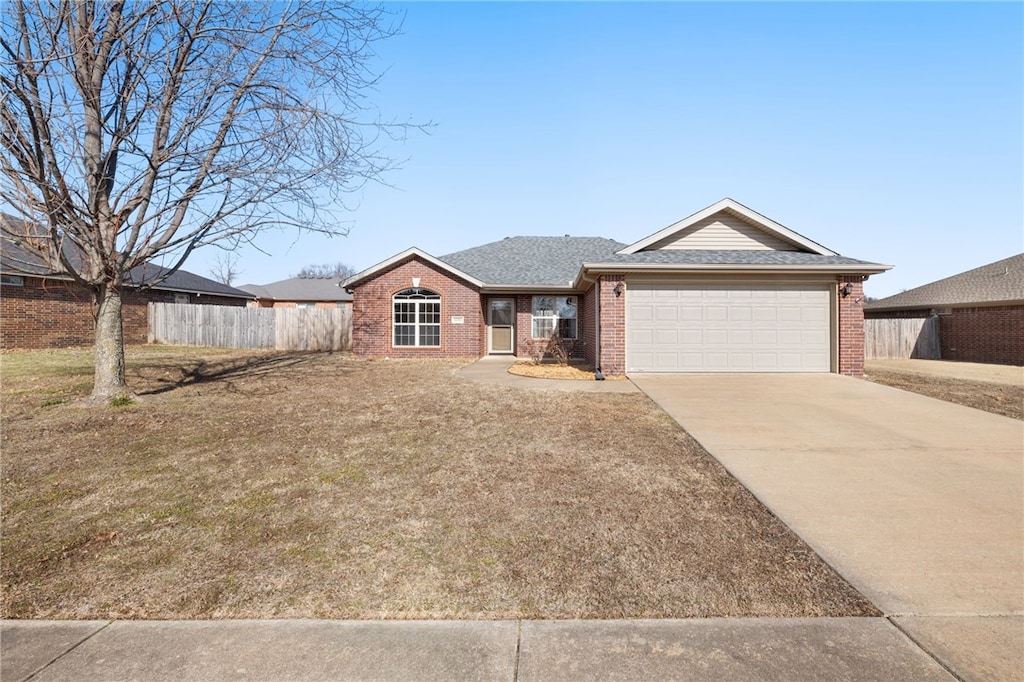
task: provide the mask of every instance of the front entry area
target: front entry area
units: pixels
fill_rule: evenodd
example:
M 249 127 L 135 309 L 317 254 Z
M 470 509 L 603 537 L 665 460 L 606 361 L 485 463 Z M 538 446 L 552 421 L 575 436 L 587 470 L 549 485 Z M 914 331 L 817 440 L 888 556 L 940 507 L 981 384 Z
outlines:
M 488 353 L 493 354 L 512 354 L 514 350 L 514 339 L 515 301 L 511 298 L 491 298 L 488 303 Z

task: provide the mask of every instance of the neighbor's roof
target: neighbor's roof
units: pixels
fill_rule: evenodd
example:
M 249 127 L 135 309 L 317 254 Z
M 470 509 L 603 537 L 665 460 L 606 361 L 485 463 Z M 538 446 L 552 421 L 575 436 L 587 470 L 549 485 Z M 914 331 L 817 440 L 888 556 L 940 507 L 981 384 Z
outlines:
M 150 286 L 154 289 L 186 293 L 192 293 L 249 299 L 254 297 L 246 292 L 184 270 L 178 270 L 170 274 L 168 269 L 156 264 L 149 263 L 130 270 L 126 283 L 133 287 L 143 287 Z M 67 275 L 53 272 L 41 259 L 15 244 L 6 235 L 0 234 L 0 272 L 11 275 L 65 279 L 71 279 Z M 24 221 L 4 215 L 4 219 L 24 226 Z M 158 284 L 150 284 L 162 280 Z
M 333 277 L 317 278 L 308 278 L 296 277 L 264 285 L 243 285 L 238 288 L 262 299 L 267 299 L 279 301 L 313 301 L 346 302 L 352 301 L 353 297 L 338 285 L 344 278 Z
M 1017 255 L 924 285 L 865 305 L 865 310 L 888 310 L 929 308 L 981 304 L 991 305 L 1003 303 L 1015 303 L 1024 302 L 1024 253 Z

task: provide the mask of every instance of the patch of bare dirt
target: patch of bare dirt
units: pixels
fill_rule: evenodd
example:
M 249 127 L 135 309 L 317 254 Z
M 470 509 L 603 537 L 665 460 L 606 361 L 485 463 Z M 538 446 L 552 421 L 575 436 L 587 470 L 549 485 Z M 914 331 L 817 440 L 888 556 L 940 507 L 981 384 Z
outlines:
M 338 354 L 250 353 L 145 347 L 128 349 L 129 381 L 144 403 L 88 409 L 73 402 L 90 391 L 88 352 L 7 354 L 2 358 L 0 400 L 3 416 L 1 614 L 5 618 L 83 619 L 132 618 L 644 618 L 730 616 L 877 616 L 877 611 L 643 395 L 522 391 L 461 380 L 446 361 L 365 361 Z
M 874 382 L 950 402 L 1021 420 L 1024 420 L 1024 386 L 999 383 L 978 381 L 872 366 L 866 371 L 865 378 Z

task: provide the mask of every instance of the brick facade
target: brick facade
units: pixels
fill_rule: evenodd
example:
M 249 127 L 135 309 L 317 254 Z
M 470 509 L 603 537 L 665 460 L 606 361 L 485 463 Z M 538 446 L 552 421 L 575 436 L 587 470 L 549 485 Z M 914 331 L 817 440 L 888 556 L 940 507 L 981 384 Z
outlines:
M 515 330 L 514 353 L 524 358 L 532 340 L 532 294 L 481 295 L 478 288 L 446 271 L 414 257 L 357 286 L 354 293 L 353 316 L 353 352 L 358 355 L 378 357 L 480 357 L 488 353 L 487 318 L 489 301 L 493 298 L 513 299 L 515 303 Z M 582 295 L 577 294 L 578 326 L 578 354 L 593 362 L 598 360 L 603 373 L 608 376 L 624 375 L 626 368 L 625 275 L 601 275 L 592 289 Z M 441 346 L 436 348 L 392 347 L 392 298 L 395 293 L 411 287 L 413 278 L 419 278 L 419 286 L 441 294 L 442 321 Z M 837 277 L 839 291 L 848 283 L 851 288 L 848 296 L 838 295 L 838 372 L 861 377 L 864 369 L 864 342 L 863 279 L 861 275 Z M 452 316 L 462 316 L 464 324 L 451 324 Z M 595 315 L 599 316 L 599 340 L 595 328 Z M 615 289 L 620 285 L 620 293 L 616 296 Z
M 839 293 L 838 294 L 838 373 L 851 376 L 862 376 L 864 372 L 864 348 L 865 344 L 863 275 L 853 275 L 851 276 L 839 276 L 837 280 Z M 848 295 L 843 296 L 841 292 L 847 284 L 851 287 Z
M 477 287 L 419 259 L 412 259 L 396 266 L 357 287 L 353 294 L 353 353 L 360 356 L 401 358 L 430 357 L 480 357 L 486 352 L 483 300 Z M 441 343 L 439 347 L 422 348 L 412 347 L 394 347 L 392 331 L 393 295 L 401 291 L 413 287 L 413 278 L 419 278 L 419 288 L 431 290 L 441 295 Z M 452 317 L 462 317 L 462 323 L 452 323 Z
M 942 359 L 948 360 L 995 364 L 1024 365 L 1024 305 L 1016 305 L 954 308 L 939 314 L 940 355 Z M 934 308 L 890 311 L 884 310 L 867 310 L 864 316 L 869 319 L 889 319 L 926 318 L 936 314 Z
M 950 314 L 940 314 L 939 320 L 942 359 L 982 363 L 1024 365 L 1024 305 L 1010 306 L 981 307 L 953 309 Z
M 601 275 L 595 285 L 599 302 L 600 316 L 600 340 L 599 344 L 600 360 L 600 368 L 603 374 L 610 376 L 624 375 L 626 367 L 625 348 L 625 319 L 626 283 L 623 275 Z M 622 284 L 621 295 L 616 295 L 615 286 Z
M 95 342 L 91 295 L 87 288 L 70 281 L 24 276 L 22 286 L 3 284 L 0 288 L 0 349 L 33 349 L 90 346 Z M 147 290 L 142 292 L 129 291 L 122 297 L 122 316 L 125 344 L 146 344 L 148 333 L 148 315 L 147 304 L 151 302 L 175 302 L 175 293 L 159 290 Z M 244 306 L 246 300 L 227 297 L 191 295 L 189 303 L 202 304 Z

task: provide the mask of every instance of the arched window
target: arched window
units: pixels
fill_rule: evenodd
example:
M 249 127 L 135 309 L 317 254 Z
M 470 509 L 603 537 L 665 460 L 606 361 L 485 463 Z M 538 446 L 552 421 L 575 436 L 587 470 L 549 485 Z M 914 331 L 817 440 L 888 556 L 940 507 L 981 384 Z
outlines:
M 441 295 L 428 289 L 413 288 L 398 292 L 393 297 L 393 347 L 440 347 Z

